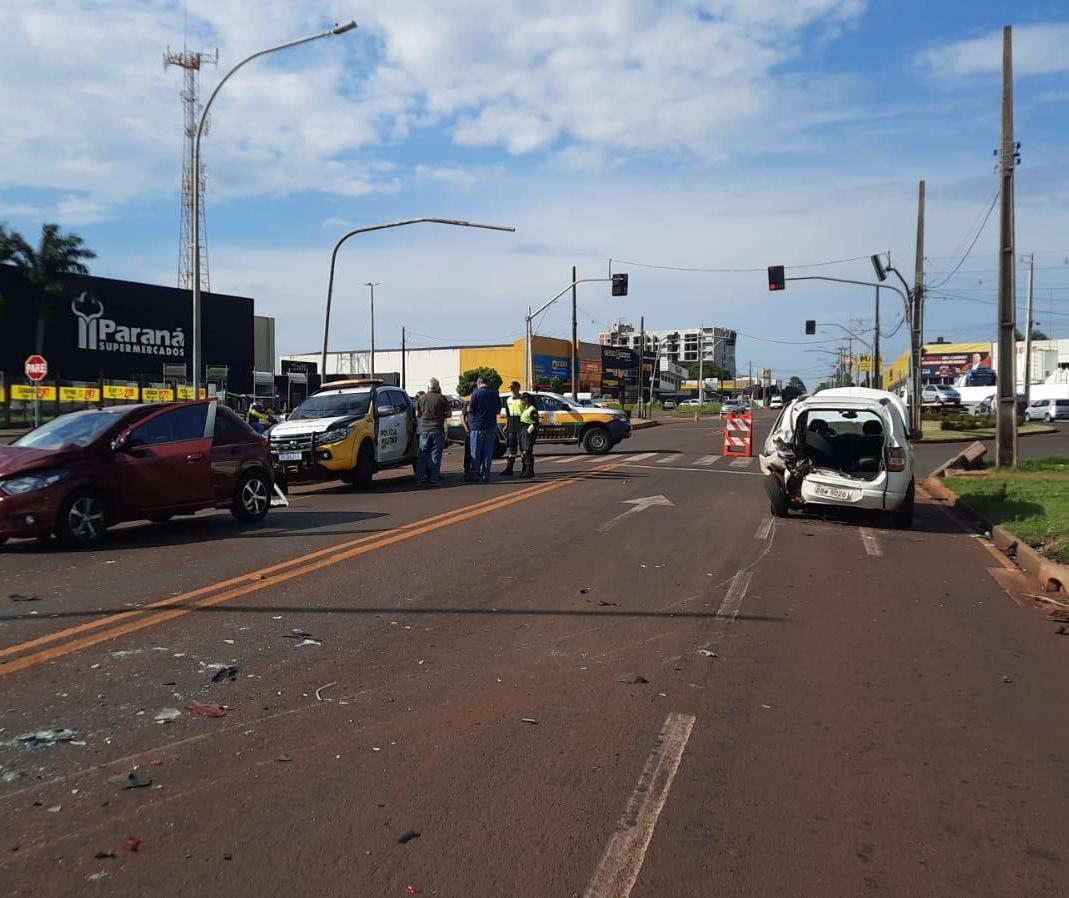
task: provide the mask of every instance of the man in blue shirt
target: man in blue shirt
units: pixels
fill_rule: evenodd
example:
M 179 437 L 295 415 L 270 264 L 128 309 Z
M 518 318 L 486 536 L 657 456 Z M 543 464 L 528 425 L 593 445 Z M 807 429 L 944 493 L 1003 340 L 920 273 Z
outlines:
M 470 474 L 466 479 L 470 482 L 489 482 L 494 452 L 497 440 L 496 428 L 497 416 L 501 409 L 501 401 L 498 392 L 489 388 L 485 379 L 481 377 L 477 381 L 477 388 L 473 393 L 469 401 L 470 414 L 471 466 Z

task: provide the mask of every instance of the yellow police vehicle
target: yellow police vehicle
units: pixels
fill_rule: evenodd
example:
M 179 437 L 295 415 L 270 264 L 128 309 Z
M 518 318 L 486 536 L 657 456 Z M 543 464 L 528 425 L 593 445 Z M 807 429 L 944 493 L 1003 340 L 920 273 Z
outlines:
M 361 379 L 329 382 L 295 408 L 285 421 L 273 426 L 268 433 L 273 462 L 285 481 L 328 479 L 339 479 L 348 484 L 367 486 L 377 472 L 387 469 L 414 465 L 418 451 L 414 408 L 407 394 L 399 388 L 385 385 L 382 380 Z
M 623 411 L 592 406 L 579 405 L 556 393 L 540 391 L 534 392 L 530 391 L 539 413 L 538 443 L 577 444 L 590 454 L 605 454 L 621 441 L 630 437 L 632 432 L 629 419 Z M 497 443 L 495 458 L 504 455 L 507 446 L 505 433 L 507 401 L 511 394 L 502 394 L 501 399 L 502 408 L 497 420 Z M 451 442 L 464 442 L 465 436 L 461 411 L 454 408 L 448 426 L 448 437 Z

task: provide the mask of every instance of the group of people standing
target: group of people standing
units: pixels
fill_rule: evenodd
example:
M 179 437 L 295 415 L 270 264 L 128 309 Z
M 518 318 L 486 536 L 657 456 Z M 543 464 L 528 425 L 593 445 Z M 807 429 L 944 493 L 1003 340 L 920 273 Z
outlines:
M 464 464 L 466 482 L 489 482 L 497 439 L 497 418 L 501 408 L 501 400 L 497 390 L 489 387 L 485 379 L 480 377 L 462 412 L 466 434 Z M 416 482 L 437 486 L 441 480 L 441 461 L 446 442 L 446 422 L 451 412 L 449 401 L 442 394 L 439 380 L 432 378 L 427 391 L 417 399 L 417 419 L 419 430 L 419 452 L 416 468 Z M 532 394 L 520 391 L 520 384 L 513 380 L 506 403 L 506 417 L 507 465 L 501 476 L 515 476 L 514 470 L 517 454 L 522 460 L 520 478 L 534 478 L 534 447 L 537 437 L 539 422 L 537 409 Z

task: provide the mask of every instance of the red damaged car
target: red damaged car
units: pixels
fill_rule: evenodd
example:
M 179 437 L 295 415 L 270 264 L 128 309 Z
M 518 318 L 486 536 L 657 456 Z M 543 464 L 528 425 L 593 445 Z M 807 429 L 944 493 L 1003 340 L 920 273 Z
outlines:
M 213 400 L 179 403 L 134 405 L 87 410 L 63 415 L 22 436 L 11 446 L 0 446 L 0 544 L 10 538 L 46 538 L 53 534 L 70 547 L 88 547 L 100 541 L 110 525 L 123 521 L 143 519 L 159 522 L 178 514 L 189 514 L 210 507 L 228 508 L 240 522 L 258 522 L 268 513 L 273 487 L 272 466 L 268 442 L 231 411 Z

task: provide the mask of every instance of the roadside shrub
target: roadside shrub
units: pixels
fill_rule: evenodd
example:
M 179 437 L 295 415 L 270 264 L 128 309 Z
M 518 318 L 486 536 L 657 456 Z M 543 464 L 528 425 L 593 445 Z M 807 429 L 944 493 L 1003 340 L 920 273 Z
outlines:
M 958 414 L 942 418 L 941 429 L 949 431 L 968 431 L 995 427 L 995 415 Z

